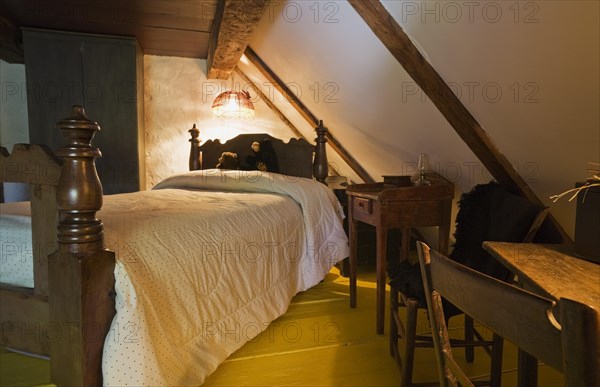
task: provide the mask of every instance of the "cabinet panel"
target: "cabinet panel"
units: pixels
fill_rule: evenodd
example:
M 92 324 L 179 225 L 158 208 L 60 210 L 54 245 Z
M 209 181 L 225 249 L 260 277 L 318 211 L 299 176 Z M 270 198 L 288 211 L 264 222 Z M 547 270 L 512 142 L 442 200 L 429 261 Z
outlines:
M 94 144 L 101 149 L 103 157 L 97 160 L 97 168 L 106 194 L 135 191 L 145 187 L 143 111 L 143 59 L 141 49 L 134 38 L 81 34 L 32 29 L 24 29 L 24 43 L 30 142 L 46 144 L 55 151 L 64 144 L 63 138 L 54 127 L 55 123 L 66 116 L 72 105 L 79 104 L 84 106 L 89 117 L 100 124 L 101 130 L 94 140 Z

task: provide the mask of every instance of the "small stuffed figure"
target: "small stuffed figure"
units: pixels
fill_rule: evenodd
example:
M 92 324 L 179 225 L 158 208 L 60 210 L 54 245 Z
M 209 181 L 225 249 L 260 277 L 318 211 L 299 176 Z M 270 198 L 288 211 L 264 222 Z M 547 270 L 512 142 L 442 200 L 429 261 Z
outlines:
M 263 140 L 261 143 L 257 142 L 253 142 L 251 146 L 252 150 L 252 155 L 247 156 L 246 163 L 250 169 L 255 169 L 260 171 L 279 172 L 279 170 L 276 156 L 272 146 L 269 140 Z
M 239 165 L 238 156 L 236 153 L 230 152 L 223 152 L 219 159 L 218 158 L 218 163 L 216 167 L 218 169 L 222 169 L 235 170 L 239 169 Z

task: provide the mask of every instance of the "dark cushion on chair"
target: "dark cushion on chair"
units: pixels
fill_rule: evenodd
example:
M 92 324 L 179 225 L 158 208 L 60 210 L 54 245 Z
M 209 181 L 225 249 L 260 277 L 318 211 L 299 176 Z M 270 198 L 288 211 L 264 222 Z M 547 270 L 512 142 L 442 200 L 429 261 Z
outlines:
M 418 306 L 425 308 L 427 307 L 424 288 L 419 264 L 412 264 L 407 261 L 399 262 L 396 260 L 389 261 L 388 268 L 388 274 L 390 278 L 390 286 L 397 289 L 397 290 L 406 295 L 416 299 L 418 302 Z

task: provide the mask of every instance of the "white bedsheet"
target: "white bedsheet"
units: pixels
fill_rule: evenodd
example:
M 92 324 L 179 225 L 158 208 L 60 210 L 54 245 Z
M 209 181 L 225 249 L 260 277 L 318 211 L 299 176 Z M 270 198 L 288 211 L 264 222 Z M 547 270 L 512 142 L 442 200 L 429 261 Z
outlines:
M 168 178 L 151 191 L 107 196 L 99 217 L 104 221 L 107 246 L 117 252 L 116 278 L 117 312 L 105 342 L 103 361 L 104 381 L 106 385 L 199 385 L 228 356 L 267 327 L 270 322 L 285 312 L 292 297 L 322 280 L 332 265 L 348 255 L 347 239 L 341 224 L 341 209 L 332 192 L 320 183 L 306 179 L 254 172 L 208 170 L 192 172 Z
M 18 286 L 32 288 L 34 284 L 33 273 L 33 250 L 31 232 L 31 222 L 29 202 L 12 203 L 0 204 L 0 283 L 14 286 Z

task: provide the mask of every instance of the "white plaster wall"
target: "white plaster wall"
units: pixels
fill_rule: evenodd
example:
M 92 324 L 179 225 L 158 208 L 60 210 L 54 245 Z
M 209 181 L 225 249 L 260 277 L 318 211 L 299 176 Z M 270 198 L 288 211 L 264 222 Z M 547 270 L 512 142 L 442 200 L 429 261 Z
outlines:
M 227 140 L 243 133 L 268 133 L 278 138 L 287 139 L 293 136 L 289 128 L 250 90 L 255 108 L 255 120 L 212 118 L 211 106 L 214 99 L 220 92 L 232 88 L 232 80 L 220 82 L 206 79 L 206 61 L 186 58 L 144 55 L 144 80 L 146 168 L 147 188 L 151 188 L 163 179 L 175 173 L 188 171 L 189 149 L 189 130 L 195 122 L 200 131 L 200 137 L 202 141 L 213 139 Z M 233 81 L 237 91 L 243 86 L 241 80 L 234 77 Z
M 21 64 L 10 64 L 0 59 L 0 84 L 1 88 L 0 105 L 0 143 L 11 152 L 15 143 L 29 143 L 27 103 L 27 96 L 25 84 L 25 67 Z M 20 184 L 4 183 L 4 189 L 5 201 L 8 202 L 28 199 L 28 190 L 26 185 Z
M 525 2 L 481 1 L 473 2 L 392 0 L 382 2 L 430 60 L 434 67 L 453 88 L 484 129 L 571 235 L 574 230 L 574 202 L 550 203 L 549 196 L 572 187 L 575 182 L 586 177 L 586 162 L 600 160 L 599 84 L 600 6 L 596 1 L 541 1 Z M 427 153 L 432 167 L 456 183 L 458 195 L 478 183 L 489 181 L 490 176 L 478 160 L 348 3 L 344 1 L 311 2 L 295 1 L 272 2 L 253 36 L 251 45 L 263 60 L 285 81 L 297 85 L 302 100 L 376 179 L 385 174 L 406 174 L 412 172 L 420 152 Z

